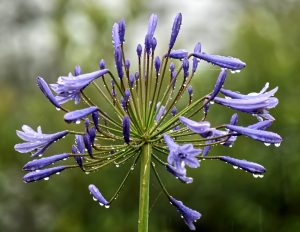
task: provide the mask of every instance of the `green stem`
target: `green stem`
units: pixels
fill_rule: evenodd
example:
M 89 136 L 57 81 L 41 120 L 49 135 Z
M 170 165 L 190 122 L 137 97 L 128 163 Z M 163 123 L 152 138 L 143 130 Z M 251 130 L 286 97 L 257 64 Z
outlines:
M 139 207 L 139 211 L 138 228 L 138 232 L 147 232 L 148 230 L 149 205 L 149 188 L 150 178 L 151 160 L 151 156 L 152 148 L 151 144 L 147 143 L 142 147 L 141 161 L 140 182 L 140 188 Z

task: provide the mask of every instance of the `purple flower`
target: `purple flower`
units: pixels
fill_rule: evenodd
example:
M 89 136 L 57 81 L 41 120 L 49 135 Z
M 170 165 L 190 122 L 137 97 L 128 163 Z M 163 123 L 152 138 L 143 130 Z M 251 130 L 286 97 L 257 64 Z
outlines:
M 266 131 L 248 128 L 246 127 L 244 127 L 232 125 L 227 124 L 226 127 L 228 129 L 251 138 L 265 143 L 275 144 L 279 144 L 282 142 L 282 138 L 277 134 L 273 132 Z
M 53 164 L 58 161 L 66 159 L 69 157 L 69 154 L 65 153 L 61 154 L 53 155 L 52 156 L 39 159 L 36 159 L 27 163 L 24 165 L 23 170 L 28 171 L 34 171 L 41 168 L 45 167 L 51 164 Z
M 122 19 L 118 22 L 118 30 L 119 38 L 121 43 L 124 43 L 125 39 L 125 34 L 126 26 L 125 21 L 126 20 Z
M 122 51 L 120 47 L 116 47 L 118 48 L 115 48 L 114 55 L 116 68 L 118 73 L 119 78 L 122 79 L 124 74 L 122 64 Z
M 175 206 L 177 210 L 182 216 L 184 221 L 191 231 L 192 230 L 196 230 L 195 226 L 193 223 L 197 220 L 201 218 L 201 214 L 198 212 L 184 205 L 182 201 L 179 201 L 174 198 L 171 196 L 168 198 L 170 199 L 170 203 Z
M 164 139 L 168 147 L 169 151 L 168 159 L 168 164 L 172 166 L 179 172 L 184 172 L 185 170 L 185 165 L 186 165 L 192 168 L 196 168 L 200 166 L 199 160 L 195 157 L 202 152 L 201 151 L 200 149 L 194 149 L 192 144 L 185 144 L 181 146 L 175 143 L 173 139 L 168 135 L 164 133 Z
M 92 113 L 92 119 L 94 124 L 97 129 L 99 129 L 99 111 L 95 111 L 93 112 Z
M 125 115 L 123 118 L 123 123 L 122 121 L 123 129 L 123 134 L 125 143 L 129 144 L 130 140 L 130 120 L 129 116 Z
M 78 65 L 76 65 L 74 69 L 74 76 L 79 76 L 81 73 L 81 67 Z
M 133 88 L 134 87 L 134 83 L 135 79 L 134 74 L 130 74 L 129 76 L 129 80 L 130 88 Z
M 169 45 L 169 49 L 172 49 L 175 43 L 177 37 L 179 33 L 182 22 L 182 14 L 180 13 L 178 13 L 175 17 L 173 24 L 172 29 Z
M 158 74 L 159 72 L 159 71 L 161 63 L 159 56 L 156 56 L 154 62 L 155 69 Z
M 196 71 L 199 61 L 199 59 L 195 57 L 193 57 L 192 72 L 194 73 Z M 199 42 L 195 45 L 194 52 L 195 53 L 200 53 L 201 51 L 201 45 Z
M 154 52 L 157 45 L 157 41 L 155 37 L 153 37 L 152 40 L 151 44 L 152 52 Z
M 74 77 L 70 72 L 69 76 L 63 76 L 59 77 L 56 84 L 52 84 L 50 85 L 53 90 L 53 91 L 57 93 L 56 99 L 59 104 L 62 104 L 70 100 L 74 99 L 77 105 L 80 101 L 80 92 L 89 84 L 96 79 L 102 76 L 107 73 L 108 73 L 109 69 L 102 69 L 104 70 L 100 70 L 93 72 L 84 74 Z
M 184 78 L 188 77 L 189 73 L 189 60 L 186 58 L 184 58 L 182 64 L 184 74 Z
M 160 102 L 159 102 L 156 107 L 158 110 L 159 108 L 159 110 L 155 118 L 155 120 L 157 123 L 166 112 L 166 110 L 165 106 L 161 105 L 163 106 L 160 106 Z
M 261 174 L 265 173 L 266 169 L 261 165 L 253 162 L 250 162 L 246 160 L 241 160 L 237 159 L 227 156 L 221 156 L 220 159 L 221 160 L 234 166 L 235 167 L 240 168 L 248 172 L 255 174 Z
M 175 66 L 173 62 L 171 62 L 169 66 L 171 72 L 175 70 Z
M 218 104 L 223 105 L 236 110 L 247 113 L 264 117 L 264 116 L 268 114 L 268 110 L 275 107 L 278 103 L 278 99 L 274 97 L 263 97 L 257 96 L 256 98 L 240 99 L 230 99 L 215 97 L 214 102 Z
M 182 123 L 186 125 L 188 128 L 194 132 L 203 136 L 204 135 L 208 132 L 209 132 L 210 127 L 210 123 L 207 121 L 202 121 L 198 122 L 194 121 L 182 116 L 180 116 L 179 119 Z
M 169 172 L 181 181 L 181 182 L 186 183 L 188 184 L 193 182 L 193 178 L 189 177 L 186 176 L 186 169 L 178 169 L 174 167 L 169 164 L 167 164 L 166 167 Z
M 212 100 L 216 97 L 220 90 L 223 86 L 227 76 L 227 72 L 226 69 L 221 69 L 221 71 L 219 75 L 216 83 L 212 94 L 210 96 L 210 100 Z
M 81 135 L 75 135 L 75 142 L 78 149 L 78 153 L 83 154 L 84 154 L 84 143 L 83 136 Z
M 188 57 L 188 52 L 186 50 L 182 49 L 178 50 L 172 50 L 169 55 L 170 58 L 176 59 L 180 59 L 180 60 L 185 58 Z
M 45 80 L 41 77 L 37 77 L 36 82 L 37 80 L 37 84 L 43 93 L 48 99 L 55 107 L 59 108 L 61 107 L 59 103 L 53 94 L 51 90 Z
M 91 183 L 88 187 L 89 190 L 91 195 L 92 195 L 94 200 L 100 202 L 98 203 L 102 206 L 105 205 L 105 206 L 109 205 L 109 203 L 103 196 L 100 192 L 98 188 L 94 185 L 92 184 Z
M 87 149 L 87 151 L 91 158 L 93 158 L 92 142 L 91 141 L 89 134 L 86 133 L 83 137 L 83 141 L 86 149 Z
M 121 46 L 121 42 L 119 34 L 119 24 L 115 23 L 113 26 L 112 31 L 113 44 L 115 49 Z M 124 32 L 125 34 L 125 31 Z
M 130 67 L 130 62 L 127 58 L 125 61 L 125 67 L 128 71 Z
M 48 180 L 49 176 L 50 176 L 54 174 L 59 173 L 65 169 L 65 166 L 58 166 L 56 167 L 39 170 L 33 171 L 28 173 L 23 177 L 23 181 L 27 183 L 37 181 L 43 179 Z
M 265 91 L 268 89 L 269 85 L 269 83 L 266 83 L 262 90 L 258 93 L 251 93 L 247 94 L 247 95 L 232 91 L 231 90 L 221 89 L 220 92 L 227 97 L 234 99 L 246 99 L 261 98 L 268 98 L 273 97 L 278 90 L 278 87 L 276 87 L 273 89 L 267 92 Z
M 104 59 L 101 59 L 99 63 L 99 66 L 100 70 L 105 69 L 106 65 Z
M 138 44 L 136 50 L 138 56 L 140 59 L 142 52 L 142 48 L 141 44 Z
M 193 53 L 193 55 L 197 58 L 201 59 L 213 64 L 213 65 L 217 65 L 223 68 L 227 68 L 233 70 L 239 70 L 245 67 L 246 65 L 245 63 L 238 59 L 233 57 L 228 57 L 217 55 L 213 55 L 200 52 L 201 53 Z
M 189 95 L 192 96 L 193 92 L 193 90 L 192 86 L 189 86 L 187 89 Z
M 157 22 L 158 20 L 157 15 L 153 14 L 151 14 L 148 24 L 148 29 L 147 33 L 151 39 L 153 38 L 155 30 L 156 30 Z
M 76 122 L 81 119 L 85 117 L 94 112 L 98 111 L 98 107 L 97 107 L 94 106 L 83 109 L 77 110 L 69 112 L 64 115 L 64 119 L 67 123 Z
M 152 38 L 148 33 L 145 37 L 145 43 L 144 41 L 145 46 L 145 50 L 148 55 L 150 55 L 152 46 Z
M 40 155 L 54 142 L 62 138 L 69 133 L 66 131 L 59 132 L 52 134 L 43 134 L 41 128 L 42 127 L 38 127 L 36 132 L 30 127 L 26 125 L 23 125 L 22 128 L 23 131 L 18 131 L 17 129 L 17 135 L 26 142 L 17 144 L 14 147 L 15 150 L 21 153 L 33 152 L 32 156 L 36 156 Z

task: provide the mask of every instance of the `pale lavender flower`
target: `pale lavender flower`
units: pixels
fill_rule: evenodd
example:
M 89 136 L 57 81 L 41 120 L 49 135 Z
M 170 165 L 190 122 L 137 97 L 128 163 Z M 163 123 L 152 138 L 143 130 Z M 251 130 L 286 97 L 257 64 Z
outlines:
M 22 128 L 23 131 L 18 131 L 17 129 L 17 135 L 26 142 L 17 144 L 14 147 L 15 150 L 21 153 L 25 153 L 32 152 L 32 156 L 37 156 L 43 154 L 43 153 L 51 144 L 67 135 L 68 133 L 67 131 L 63 131 L 52 134 L 43 134 L 41 128 L 42 127 L 38 127 L 36 132 L 30 127 L 26 125 L 23 125 Z
M 201 218 L 201 214 L 198 212 L 186 206 L 180 201 L 176 200 L 174 197 L 170 196 L 169 198 L 172 205 L 174 205 L 179 213 L 180 213 L 183 218 L 184 221 L 191 231 L 192 230 L 196 230 L 195 225 L 194 227 L 194 222 L 199 219 Z
M 189 177 L 186 176 L 186 169 L 179 169 L 169 164 L 167 164 L 166 167 L 168 171 L 182 182 L 188 184 L 193 182 L 193 178 Z

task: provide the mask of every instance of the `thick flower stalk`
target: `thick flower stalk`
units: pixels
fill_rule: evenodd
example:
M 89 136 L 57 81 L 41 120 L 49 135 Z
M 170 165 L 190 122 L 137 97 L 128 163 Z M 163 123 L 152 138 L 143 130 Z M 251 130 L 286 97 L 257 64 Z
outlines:
M 187 174 L 190 168 L 200 168 L 200 162 L 219 161 L 252 174 L 256 177 L 261 177 L 267 169 L 256 163 L 228 156 L 228 151 L 220 156 L 212 154 L 212 147 L 217 146 L 232 147 L 239 136 L 244 136 L 266 144 L 280 145 L 282 138 L 277 134 L 268 130 L 274 119 L 268 112 L 277 105 L 278 99 L 274 96 L 278 88 L 267 92 L 268 84 L 258 93 L 245 94 L 225 89 L 225 82 L 231 80 L 230 72 L 238 72 L 245 67 L 245 63 L 237 58 L 211 54 L 202 51 L 201 44 L 197 42 L 192 53 L 182 49 L 174 49 L 182 22 L 182 16 L 179 12 L 174 20 L 167 49 L 161 56 L 156 54 L 157 39 L 154 34 L 159 20 L 153 13 L 150 17 L 143 46 L 138 44 L 136 50 L 137 56 L 129 60 L 125 55 L 124 47 L 126 27 L 124 19 L 114 24 L 112 30 L 114 66 L 111 70 L 102 58 L 99 64 L 99 70 L 83 74 L 79 65 L 75 66 L 74 73 L 59 77 L 56 83 L 48 85 L 42 77 L 37 77 L 37 83 L 42 92 L 54 107 L 60 110 L 59 115 L 67 124 L 77 124 L 74 130 L 61 130 L 60 132 L 44 134 L 39 126 L 36 132 L 25 124 L 17 134 L 25 142 L 15 145 L 15 150 L 21 153 L 31 152 L 33 156 L 46 156 L 28 162 L 23 168 L 27 172 L 22 179 L 27 183 L 49 178 L 53 174 L 79 167 L 84 173 L 96 172 L 107 166 L 118 167 L 126 162 L 132 162 L 131 167 L 114 194 L 107 199 L 93 183 L 88 186 L 89 191 L 95 201 L 108 208 L 115 200 L 130 174 L 135 171 L 135 166 L 140 163 L 140 186 L 138 231 L 148 231 L 149 204 L 150 172 L 153 171 L 167 198 L 180 214 L 189 229 L 195 230 L 194 222 L 202 217 L 200 213 L 186 206 L 171 195 L 156 169 L 156 165 L 163 165 L 170 175 L 187 184 L 192 183 L 194 179 Z M 201 62 L 211 63 L 220 72 L 213 86 L 207 86 L 207 94 L 200 98 L 195 98 L 196 88 L 192 83 Z M 234 113 L 231 119 L 225 119 L 224 124 L 218 125 L 206 119 L 211 107 L 229 107 Z M 75 143 L 60 154 L 47 154 L 46 150 L 50 145 L 65 137 Z M 249 115 L 258 121 L 250 125 L 239 125 L 238 120 L 238 113 Z M 99 96 L 93 99 L 95 92 Z

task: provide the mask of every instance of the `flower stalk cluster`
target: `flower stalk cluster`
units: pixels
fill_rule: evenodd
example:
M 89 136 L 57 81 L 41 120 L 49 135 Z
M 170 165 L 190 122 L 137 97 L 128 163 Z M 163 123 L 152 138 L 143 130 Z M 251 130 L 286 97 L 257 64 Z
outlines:
M 154 13 L 150 17 L 143 47 L 140 43 L 136 48 L 136 57 L 130 61 L 125 55 L 125 37 L 126 27 L 124 19 L 114 24 L 112 31 L 115 71 L 107 67 L 104 58 L 99 63 L 99 70 L 83 74 L 79 65 L 75 66 L 74 72 L 66 76 L 59 77 L 56 83 L 48 85 L 42 77 L 37 77 L 37 84 L 50 103 L 64 114 L 62 119 L 69 124 L 80 124 L 76 130 L 65 130 L 51 134 L 44 134 L 39 126 L 36 132 L 25 124 L 17 134 L 24 142 L 15 145 L 15 150 L 21 153 L 31 152 L 33 157 L 47 156 L 27 162 L 23 168 L 27 172 L 22 179 L 27 183 L 45 179 L 64 170 L 78 168 L 86 173 L 95 172 L 106 166 L 113 165 L 117 167 L 131 160 L 131 166 L 119 187 L 110 199 L 106 199 L 93 183 L 88 186 L 89 191 L 95 201 L 108 208 L 116 198 L 138 162 L 140 163 L 140 187 L 138 231 L 148 231 L 150 172 L 153 171 L 167 198 L 181 215 L 190 230 L 195 230 L 194 222 L 202 217 L 200 213 L 189 208 L 171 195 L 156 169 L 156 165 L 163 165 L 170 174 L 182 182 L 188 184 L 193 182 L 193 178 L 187 175 L 189 168 L 199 168 L 201 161 L 217 160 L 229 164 L 261 178 L 267 169 L 256 163 L 227 156 L 210 155 L 212 147 L 217 146 L 231 147 L 239 136 L 245 136 L 263 143 L 279 146 L 282 140 L 278 134 L 266 130 L 275 119 L 268 112 L 277 105 L 278 99 L 274 96 L 278 88 L 267 92 L 268 84 L 258 93 L 244 94 L 225 89 L 224 85 L 231 72 L 238 72 L 245 67 L 245 63 L 237 58 L 204 53 L 199 42 L 191 53 L 183 49 L 173 49 L 182 23 L 182 16 L 179 12 L 174 20 L 167 50 L 161 57 L 156 54 L 157 39 L 154 34 L 159 20 Z M 220 71 L 214 87 L 208 87 L 207 94 L 200 98 L 195 98 L 193 93 L 197 88 L 192 89 L 192 81 L 195 77 L 200 61 L 208 62 Z M 238 125 L 238 114 L 234 113 L 231 119 L 221 125 L 217 125 L 207 120 L 209 108 L 217 105 L 231 108 L 236 112 L 247 113 L 258 119 L 253 125 Z M 73 146 L 61 154 L 47 155 L 47 147 L 66 136 L 74 141 Z M 92 90 L 100 96 L 96 99 L 92 98 Z

